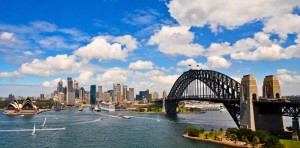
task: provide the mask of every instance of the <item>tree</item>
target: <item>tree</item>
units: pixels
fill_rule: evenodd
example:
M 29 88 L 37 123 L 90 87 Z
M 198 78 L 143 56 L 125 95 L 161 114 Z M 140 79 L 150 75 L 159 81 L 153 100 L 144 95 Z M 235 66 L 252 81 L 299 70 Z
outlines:
M 205 139 L 208 139 L 208 134 L 206 132 L 205 137 Z
M 217 140 L 217 136 L 215 134 L 214 139 L 215 140 Z
M 246 146 L 249 142 L 246 136 L 244 135 L 243 135 L 241 140 L 246 143 Z
M 293 131 L 293 130 L 292 126 L 290 126 L 285 128 L 289 131 Z
M 204 127 L 203 129 L 202 127 L 199 131 L 199 133 L 204 133 L 205 131 Z
M 211 133 L 215 132 L 214 131 L 214 129 L 210 129 Z
M 252 145 L 253 147 L 260 143 L 260 141 L 258 137 L 256 136 L 255 136 L 252 141 Z
M 237 135 L 233 134 L 232 133 L 231 140 L 235 141 L 235 144 L 238 140 L 238 139 Z
M 267 142 L 269 138 L 269 134 L 265 131 L 261 130 L 258 130 L 252 133 L 255 133 L 253 135 L 258 137 L 260 141 L 260 143 L 266 143 Z
M 219 131 L 222 132 L 223 132 L 223 128 L 220 128 Z
M 194 137 L 198 137 L 199 135 L 199 130 L 195 128 L 191 127 L 189 127 L 186 129 L 186 133 L 190 136 Z
M 268 137 L 267 141 L 266 141 L 264 146 L 268 148 L 278 147 L 279 146 L 280 147 L 279 139 L 275 136 L 272 135 Z

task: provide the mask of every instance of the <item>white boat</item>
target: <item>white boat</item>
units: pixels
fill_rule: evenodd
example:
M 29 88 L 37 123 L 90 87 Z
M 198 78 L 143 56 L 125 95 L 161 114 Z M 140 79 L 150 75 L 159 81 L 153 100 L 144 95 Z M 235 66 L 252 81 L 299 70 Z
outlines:
M 220 112 L 222 112 L 226 111 L 226 108 L 222 106 L 220 106 Z
M 34 126 L 32 134 L 33 136 L 36 135 L 35 130 L 35 123 Z
M 94 109 L 94 111 L 100 112 L 101 110 L 97 104 Z
M 115 105 L 113 104 L 105 103 L 101 103 L 100 105 L 100 109 L 105 111 L 114 112 L 115 110 Z
M 124 119 L 131 119 L 131 117 L 129 116 L 123 116 Z
M 47 117 L 45 117 L 44 124 L 43 122 L 42 127 L 44 127 L 46 122 Z

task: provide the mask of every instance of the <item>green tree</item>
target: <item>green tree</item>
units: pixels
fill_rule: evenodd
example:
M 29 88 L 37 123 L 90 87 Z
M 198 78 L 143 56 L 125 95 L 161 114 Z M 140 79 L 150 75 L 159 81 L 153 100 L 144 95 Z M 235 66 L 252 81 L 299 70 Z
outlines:
M 241 140 L 246 143 L 246 146 L 249 142 L 249 141 L 245 135 L 243 135 Z
M 233 134 L 232 133 L 231 140 L 235 141 L 235 144 L 238 140 L 238 139 L 237 135 Z
M 293 130 L 292 126 L 290 126 L 285 128 L 289 131 L 293 131 Z
M 208 139 L 208 134 L 206 132 L 205 137 L 205 139 Z
M 252 141 L 252 145 L 253 147 L 260 143 L 260 141 L 258 137 L 256 136 L 255 136 Z
M 271 137 L 270 135 L 264 145 L 265 147 L 269 148 L 278 147 L 279 146 L 280 148 L 280 143 L 278 138 L 275 136 L 271 135 Z
M 210 132 L 213 133 L 214 131 L 214 129 L 210 129 Z
M 260 141 L 260 143 L 266 143 L 267 142 L 269 138 L 269 134 L 265 131 L 261 130 L 258 130 L 253 132 L 254 134 L 253 135 L 258 137 Z
M 203 129 L 202 127 L 199 131 L 199 133 L 204 133 L 205 131 L 204 127 Z
M 223 128 L 220 128 L 219 131 L 222 132 L 223 132 Z
M 193 127 L 189 127 L 186 129 L 186 133 L 190 136 L 194 137 L 198 137 L 199 135 L 199 130 Z

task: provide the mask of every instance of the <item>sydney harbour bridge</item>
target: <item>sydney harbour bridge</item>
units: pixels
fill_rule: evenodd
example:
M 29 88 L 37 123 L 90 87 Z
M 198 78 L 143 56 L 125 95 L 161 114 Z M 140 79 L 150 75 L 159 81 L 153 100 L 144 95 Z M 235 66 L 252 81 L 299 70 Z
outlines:
M 176 114 L 176 109 L 180 101 L 188 100 L 205 101 L 209 101 L 217 103 L 223 103 L 236 124 L 240 128 L 248 128 L 253 130 L 257 130 L 259 129 L 268 131 L 272 133 L 277 132 L 283 132 L 284 130 L 282 116 L 286 116 L 293 117 L 293 139 L 298 140 L 298 136 L 300 136 L 299 129 L 299 123 L 298 119 L 300 116 L 300 98 L 282 98 L 279 82 L 276 76 L 266 76 L 263 88 L 263 95 L 260 99 L 258 96 L 258 90 L 255 78 L 253 75 L 246 75 L 243 77 L 241 83 L 224 74 L 213 70 L 194 70 L 190 70 L 185 72 L 177 79 L 166 98 L 162 100 L 164 109 L 167 114 Z

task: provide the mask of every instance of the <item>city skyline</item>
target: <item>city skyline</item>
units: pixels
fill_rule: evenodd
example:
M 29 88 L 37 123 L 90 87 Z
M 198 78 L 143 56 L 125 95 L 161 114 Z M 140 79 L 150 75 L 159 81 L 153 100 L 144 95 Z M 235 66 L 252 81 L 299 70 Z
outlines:
M 1 2 L 0 9 L 0 62 L 1 66 L 0 73 L 0 96 L 5 97 L 12 93 L 16 96 L 37 96 L 52 92 L 61 78 L 73 77 L 85 89 L 94 84 L 103 86 L 103 90 L 109 90 L 115 82 L 135 89 L 135 94 L 148 89 L 163 94 L 163 90 L 169 91 L 176 80 L 183 72 L 191 68 L 207 69 L 219 71 L 239 81 L 244 75 L 252 74 L 257 78 L 258 88 L 263 88 L 263 80 L 266 75 L 277 75 L 282 89 L 282 95 L 299 95 L 300 79 L 300 15 L 300 2 L 291 0 L 285 1 L 274 0 L 265 2 L 261 1 L 241 2 L 234 0 L 229 2 L 217 1 L 213 5 L 210 1 L 200 0 L 192 0 L 188 2 L 181 0 L 147 0 L 142 2 L 138 0 L 125 1 L 115 0 L 91 1 L 87 3 L 76 1 L 62 1 L 59 8 L 56 1 L 32 2 L 12 1 Z M 251 12 L 248 8 L 256 9 L 256 13 Z M 201 3 L 204 5 L 194 5 L 194 3 Z M 263 92 L 259 89 L 259 97 Z

